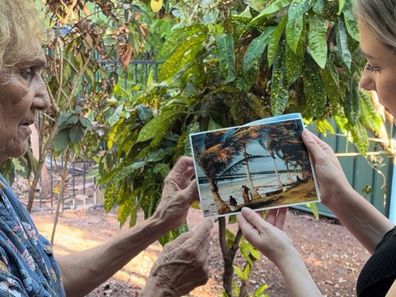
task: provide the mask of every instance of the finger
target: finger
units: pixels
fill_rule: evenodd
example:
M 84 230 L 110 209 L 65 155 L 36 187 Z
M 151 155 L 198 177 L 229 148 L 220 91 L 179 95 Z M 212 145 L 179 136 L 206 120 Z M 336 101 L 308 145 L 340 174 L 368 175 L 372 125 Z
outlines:
M 315 134 L 310 131 L 306 129 L 303 130 L 307 130 L 307 131 L 314 140 L 320 147 L 323 151 L 333 151 L 330 145 L 328 144 Z
M 193 160 L 191 157 L 183 156 L 177 160 L 177 161 L 172 170 L 173 171 L 180 173 L 184 173 L 187 168 L 193 167 Z
M 194 167 L 190 167 L 186 169 L 184 173 L 184 175 L 188 177 L 189 179 L 196 174 L 195 173 Z
M 267 223 L 266 221 L 261 218 L 258 214 L 249 208 L 245 207 L 243 207 L 241 212 L 246 221 L 251 225 L 257 229 L 261 231 L 265 226 Z M 268 225 L 272 226 L 269 224 L 268 224 Z
M 190 203 L 199 200 L 199 196 L 198 192 L 197 183 L 195 179 L 193 180 L 191 180 L 189 184 L 186 188 L 181 191 L 183 199 L 184 199 Z
M 304 129 L 302 135 L 302 137 L 303 141 L 309 152 L 314 161 L 324 156 L 324 151 L 320 145 L 317 142 L 313 136 L 313 134 L 306 129 Z
M 207 260 L 208 260 L 209 250 L 211 243 L 210 245 L 210 240 L 207 240 L 203 242 L 200 249 L 199 255 L 198 257 L 200 261 L 206 264 Z
M 268 212 L 268 214 L 266 218 L 266 221 L 271 224 L 273 225 L 277 222 L 276 221 L 278 214 L 279 209 L 270 209 Z
M 213 220 L 210 218 L 206 218 L 197 228 L 192 231 L 193 233 L 192 237 L 187 241 L 186 240 L 185 245 L 192 245 L 193 247 L 200 248 L 201 245 L 206 241 L 210 234 L 211 230 L 213 226 Z
M 242 213 L 241 213 L 237 215 L 237 219 L 239 227 L 240 228 L 242 233 L 247 240 L 251 243 L 255 242 L 257 238 L 259 235 L 259 231 L 252 225 L 246 220 Z
M 274 226 L 282 230 L 283 230 L 284 225 L 287 211 L 287 208 L 285 207 L 283 208 L 278 209 L 277 216 L 277 218 L 275 222 Z

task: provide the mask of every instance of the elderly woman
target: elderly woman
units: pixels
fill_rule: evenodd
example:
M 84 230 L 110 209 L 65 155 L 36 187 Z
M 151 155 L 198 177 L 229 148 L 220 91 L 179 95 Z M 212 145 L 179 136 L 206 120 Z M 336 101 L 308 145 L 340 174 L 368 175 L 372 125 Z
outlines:
M 372 255 L 362 270 L 358 279 L 356 291 L 359 297 L 368 296 L 380 297 L 385 296 L 396 296 L 396 230 L 393 224 L 362 197 L 350 186 L 334 153 L 330 147 L 310 132 L 304 131 L 302 137 L 313 159 L 322 201 L 340 220 Z M 356 0 L 355 6 L 358 18 L 360 33 L 360 47 L 367 60 L 367 64 L 362 75 L 360 84 L 362 88 L 376 92 L 382 105 L 394 116 L 396 115 L 396 0 Z M 285 211 L 280 211 L 278 216 L 273 215 L 269 219 L 269 223 L 264 221 L 255 213 L 249 209 L 244 209 L 238 219 L 243 233 L 249 241 L 277 265 L 284 277 L 291 296 L 321 296 L 319 291 L 308 272 L 300 256 L 284 232 L 270 224 L 281 227 L 284 221 Z
M 176 227 L 185 220 L 190 202 L 197 194 L 196 183 L 192 178 L 194 173 L 192 160 L 186 157 L 179 160 L 166 179 L 161 201 L 154 216 L 137 226 L 126 231 L 111 241 L 93 249 L 55 259 L 50 243 L 38 233 L 32 220 L 4 178 L 0 174 L 0 296 L 84 296 L 124 266 L 127 262 L 169 230 Z M 46 63 L 40 43 L 40 25 L 32 1 L 18 0 L 1 0 L 0 5 L 0 162 L 23 155 L 28 150 L 28 139 L 31 132 L 29 127 L 34 121 L 36 111 L 44 111 L 50 106 L 45 85 L 40 76 L 40 72 Z M 206 220 L 193 232 L 188 232 L 166 247 L 153 268 L 142 296 L 179 296 L 187 293 L 195 287 L 207 282 L 207 258 L 209 246 L 208 238 L 212 224 L 212 220 Z

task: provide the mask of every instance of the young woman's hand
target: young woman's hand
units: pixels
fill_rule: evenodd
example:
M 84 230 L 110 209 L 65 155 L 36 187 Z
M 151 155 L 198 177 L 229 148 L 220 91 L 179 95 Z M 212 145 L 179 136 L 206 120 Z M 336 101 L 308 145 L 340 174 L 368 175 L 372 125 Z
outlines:
M 243 208 L 241 214 L 238 215 L 237 219 L 242 232 L 245 238 L 255 247 L 272 261 L 278 267 L 282 265 L 282 261 L 289 258 L 289 256 L 293 256 L 297 253 L 292 243 L 287 235 L 281 230 L 284 224 L 287 208 L 283 208 L 270 211 L 266 222 L 260 215 L 248 208 Z
M 351 188 L 338 159 L 330 146 L 315 135 L 309 131 L 305 129 L 302 134 L 302 139 L 308 150 L 312 160 L 316 175 L 316 180 L 318 184 L 322 203 L 328 206 L 339 196 L 343 193 L 351 190 Z

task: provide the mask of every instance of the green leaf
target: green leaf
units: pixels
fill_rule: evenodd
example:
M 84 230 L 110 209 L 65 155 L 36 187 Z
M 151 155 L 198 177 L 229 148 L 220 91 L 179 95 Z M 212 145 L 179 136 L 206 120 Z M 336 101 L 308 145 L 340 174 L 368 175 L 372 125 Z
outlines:
M 289 21 L 292 20 L 301 18 L 311 7 L 311 0 L 293 0 L 290 5 L 288 11 L 288 17 Z
M 373 104 L 370 97 L 372 95 L 367 92 L 360 92 L 360 99 L 359 101 L 361 113 L 360 116 L 360 122 L 366 127 L 378 133 L 382 127 L 383 123 L 381 116 L 375 111 Z
M 28 150 L 27 154 L 29 163 L 30 163 L 30 168 L 31 168 L 33 173 L 37 173 L 38 165 L 38 161 L 34 156 L 31 150 Z
M 298 45 L 299 45 L 304 28 L 304 18 L 302 14 L 299 18 L 291 19 L 293 20 L 288 20 L 286 27 L 286 41 L 289 47 L 295 52 L 297 52 Z
M 343 13 L 344 17 L 344 21 L 345 23 L 346 29 L 349 34 L 354 40 L 359 41 L 359 32 L 356 19 L 353 12 L 352 5 L 353 4 L 348 4 L 346 8 Z
M 349 82 L 346 96 L 344 104 L 345 114 L 349 122 L 350 126 L 353 126 L 357 124 L 359 120 L 360 114 L 360 105 L 359 103 L 360 99 L 360 95 L 358 89 L 358 83 L 354 80 L 356 79 L 351 78 Z
M 235 59 L 235 55 L 234 42 L 233 37 L 229 34 L 222 34 L 224 35 L 217 36 L 216 39 L 217 54 L 218 54 L 220 70 L 222 74 L 225 78 L 225 83 L 231 82 L 236 79 Z
M 148 123 L 153 117 L 153 113 L 150 107 L 148 107 L 143 105 L 139 105 L 136 107 L 137 113 L 138 111 L 138 116 L 139 118 L 142 122 L 144 124 Z
M 188 232 L 188 227 L 186 224 L 182 224 L 182 225 L 173 230 L 170 231 L 161 237 L 159 240 L 162 245 L 164 245 L 169 242 L 174 240 L 180 235 L 186 232 Z
M 269 41 L 269 39 L 271 35 L 274 31 L 276 27 L 269 27 L 264 30 L 260 36 L 252 40 L 244 56 L 243 61 L 243 69 L 244 73 L 248 72 L 252 69 L 258 70 L 260 60 L 262 56 Z
M 243 270 L 239 267 L 235 265 L 232 267 L 234 267 L 234 271 L 237 276 L 243 281 L 247 281 L 249 279 L 249 275 L 247 274 L 245 270 Z
M 268 46 L 267 56 L 268 64 L 269 68 L 273 64 L 278 54 L 278 51 L 280 40 L 284 31 L 287 21 L 287 16 L 285 16 L 279 23 L 273 33 L 270 39 Z
M 336 70 L 330 67 L 330 64 L 327 64 L 325 68 L 326 69 L 320 69 L 320 73 L 324 88 L 325 88 L 326 94 L 330 101 L 331 105 L 333 109 L 337 108 L 338 105 L 340 100 L 341 95 L 339 91 L 338 80 L 338 75 L 336 72 Z
M 60 131 L 68 127 L 75 125 L 78 121 L 79 120 L 76 114 L 75 114 L 71 112 L 64 112 L 66 113 L 61 113 L 61 114 L 58 120 L 59 125 L 58 126 L 58 131 Z
M 111 180 L 111 182 L 117 181 L 122 181 L 127 178 L 132 174 L 141 169 L 147 164 L 145 161 L 137 161 L 133 163 L 120 169 L 119 170 L 117 174 L 115 174 Z
M 338 13 L 336 14 L 341 15 L 342 11 L 343 11 L 345 4 L 346 1 L 344 0 L 338 0 L 339 2 L 339 6 Z
M 0 164 L 0 171 L 2 175 L 8 182 L 11 186 L 14 183 L 16 175 L 15 168 L 15 162 L 20 162 L 16 159 L 9 159 Z
M 319 119 L 316 124 L 318 131 L 326 136 L 326 135 L 328 131 L 333 134 L 335 133 L 335 131 L 332 125 L 325 119 Z
M 312 213 L 317 220 L 319 219 L 319 215 L 318 204 L 316 203 L 308 203 L 307 206 L 311 209 Z
M 231 248 L 233 244 L 235 239 L 235 235 L 228 229 L 226 229 L 226 237 L 227 247 L 230 248 Z
M 365 155 L 367 151 L 368 145 L 368 136 L 366 128 L 359 122 L 355 124 L 348 123 L 346 126 L 351 133 L 352 135 L 353 142 L 357 147 L 359 151 L 362 155 Z
M 155 163 L 161 161 L 166 157 L 170 155 L 171 152 L 172 154 L 173 148 L 163 148 L 158 150 L 150 152 L 147 157 L 146 161 L 148 162 Z
M 120 226 L 123 226 L 125 223 L 130 214 L 131 210 L 133 206 L 133 201 L 132 199 L 128 199 L 123 203 L 122 203 L 118 209 L 118 220 L 120 224 Z
M 313 12 L 315 12 L 317 14 L 321 15 L 323 13 L 324 7 L 324 1 L 326 0 L 316 0 L 316 1 L 313 7 Z
M 84 129 L 92 129 L 92 124 L 91 122 L 88 118 L 82 117 L 81 116 L 79 120 L 81 125 Z
M 273 116 L 282 115 L 287 105 L 289 99 L 288 86 L 286 75 L 286 71 L 283 56 L 281 51 L 280 55 L 274 65 L 272 74 L 271 85 L 271 95 L 270 100 L 271 108 L 271 112 Z M 284 43 L 281 45 L 284 46 Z
M 352 57 L 348 47 L 348 39 L 344 24 L 343 23 L 341 19 L 337 25 L 337 32 L 336 36 L 337 42 L 337 48 L 339 52 L 341 58 L 343 62 L 350 70 L 352 62 Z
M 254 293 L 254 296 L 252 297 L 269 297 L 269 295 L 264 293 L 266 292 L 265 291 L 270 287 L 266 284 L 263 284 L 259 286 Z
M 76 143 L 80 142 L 80 141 L 84 135 L 84 131 L 82 127 L 78 126 L 74 126 L 69 130 L 69 134 L 70 142 L 72 143 Z
M 324 85 L 319 73 L 319 69 L 316 63 L 308 56 L 306 56 L 305 63 L 304 73 L 303 77 L 305 102 L 305 116 L 309 118 L 310 117 L 315 117 L 320 118 L 324 113 L 326 105 L 327 99 L 325 90 Z
M 167 60 L 161 65 L 159 73 L 159 80 L 162 81 L 167 80 L 172 78 L 180 71 L 184 69 L 189 65 L 196 62 L 196 56 L 200 50 L 204 48 L 205 41 L 207 38 L 207 33 L 201 33 L 196 35 L 195 35 L 188 38 L 181 43 Z
M 258 260 L 261 259 L 261 254 L 258 250 L 254 248 L 252 244 L 251 244 L 246 240 L 241 240 L 240 247 L 240 251 L 242 255 L 246 260 L 248 262 L 252 265 L 253 265 L 253 262 Z
M 171 35 L 167 36 L 165 44 L 162 45 L 156 57 L 157 61 L 161 61 L 165 60 L 174 53 L 175 49 L 177 50 L 178 46 L 184 42 L 192 36 L 199 34 L 207 30 L 205 26 L 201 24 L 196 24 L 198 25 L 194 25 L 186 27 L 181 27 L 174 29 Z
M 108 124 L 109 122 L 110 126 L 114 126 L 119 120 L 123 111 L 124 107 L 124 104 L 119 104 L 116 109 L 112 114 L 112 115 L 108 120 Z
M 261 10 L 260 14 L 255 17 L 255 18 L 250 22 L 255 23 L 259 21 L 269 15 L 275 13 L 279 11 L 290 4 L 291 0 L 275 0 L 262 11 Z
M 69 130 L 63 130 L 56 134 L 56 135 L 54 138 L 53 144 L 55 152 L 63 152 L 70 143 L 69 132 Z
M 305 43 L 303 39 L 301 39 L 298 46 L 296 53 L 292 51 L 289 46 L 286 45 L 285 54 L 285 58 L 286 76 L 288 85 L 291 85 L 293 83 L 301 76 L 303 68 L 303 63 L 300 62 L 304 60 L 305 48 Z
M 170 109 L 172 110 L 167 110 L 161 113 L 145 125 L 141 130 L 138 137 L 137 142 L 143 142 L 149 140 L 153 138 L 158 134 L 156 133 L 167 131 L 168 128 L 170 124 L 176 117 L 180 115 L 183 111 L 176 109 Z
M 162 163 L 158 164 L 155 164 L 154 169 L 153 167 L 153 171 L 155 174 L 159 174 L 163 177 L 161 178 L 165 178 L 168 174 L 170 170 L 169 165 L 167 164 Z
M 230 215 L 228 218 L 228 224 L 233 224 L 237 222 L 236 215 Z
M 328 47 L 327 46 L 327 20 L 324 19 L 317 16 L 312 16 L 309 21 L 308 44 L 308 48 L 311 55 L 318 65 L 323 69 L 325 67 L 327 60 Z
M 105 191 L 104 198 L 104 208 L 106 212 L 109 212 L 116 204 L 119 199 L 119 194 L 118 187 L 119 185 L 115 183 L 110 183 L 112 184 L 109 184 Z

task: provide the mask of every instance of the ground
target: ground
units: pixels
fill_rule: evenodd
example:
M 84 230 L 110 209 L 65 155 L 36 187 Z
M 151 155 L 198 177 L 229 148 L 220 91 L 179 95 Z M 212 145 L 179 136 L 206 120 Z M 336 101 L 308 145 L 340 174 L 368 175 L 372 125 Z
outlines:
M 325 219 L 316 220 L 306 213 L 289 210 L 286 221 L 285 230 L 302 255 L 307 266 L 323 295 L 328 296 L 355 296 L 355 284 L 359 272 L 369 255 L 342 225 L 333 220 Z M 64 254 L 96 246 L 109 239 L 120 231 L 115 213 L 105 214 L 102 208 L 65 212 L 61 215 L 56 234 L 54 250 L 58 253 Z M 162 249 L 161 245 L 156 242 L 135 258 L 118 273 L 89 295 L 89 297 L 108 296 L 124 297 L 129 296 L 137 296 L 139 290 L 143 287 L 151 266 Z M 193 291 L 189 296 L 196 297 L 221 296 L 222 258 L 218 240 L 217 224 L 211 233 L 210 266 L 210 279 L 206 285 Z M 265 283 L 269 284 L 268 294 L 272 297 L 281 297 L 288 296 L 282 277 L 276 267 L 268 259 L 264 258 L 257 262 L 250 281 L 250 287 L 256 287 L 260 284 Z M 34 218 L 40 231 L 49 238 L 51 234 L 53 222 L 53 215 L 46 213 L 34 213 Z M 191 210 L 188 217 L 188 223 L 190 227 L 196 225 L 203 219 L 200 210 Z M 235 230 L 236 226 L 231 224 L 231 229 Z M 237 261 L 241 261 L 239 254 Z

